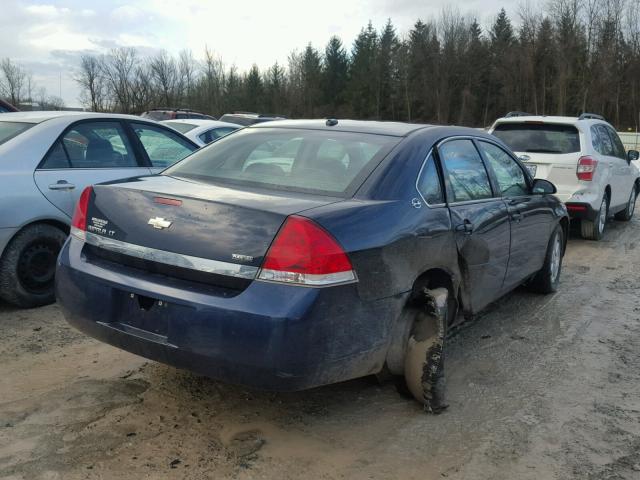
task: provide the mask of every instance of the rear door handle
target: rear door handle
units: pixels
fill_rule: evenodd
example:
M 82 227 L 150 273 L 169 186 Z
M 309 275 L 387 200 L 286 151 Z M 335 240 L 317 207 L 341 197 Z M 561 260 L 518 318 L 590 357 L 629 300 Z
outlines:
M 70 183 L 65 180 L 59 180 L 56 184 L 51 184 L 47 187 L 51 190 L 71 190 L 75 189 L 75 185 Z
M 473 225 L 470 221 L 466 220 L 465 219 L 464 223 L 460 224 L 455 227 L 456 232 L 458 232 L 463 233 L 468 235 L 472 233 L 474 229 Z

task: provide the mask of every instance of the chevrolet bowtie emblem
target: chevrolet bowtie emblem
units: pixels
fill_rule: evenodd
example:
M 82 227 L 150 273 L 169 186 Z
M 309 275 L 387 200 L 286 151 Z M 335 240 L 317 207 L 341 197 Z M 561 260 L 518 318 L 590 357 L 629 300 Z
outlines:
M 168 221 L 161 217 L 157 217 L 149 219 L 148 224 L 152 226 L 156 229 L 163 229 L 168 228 L 172 225 L 172 221 Z

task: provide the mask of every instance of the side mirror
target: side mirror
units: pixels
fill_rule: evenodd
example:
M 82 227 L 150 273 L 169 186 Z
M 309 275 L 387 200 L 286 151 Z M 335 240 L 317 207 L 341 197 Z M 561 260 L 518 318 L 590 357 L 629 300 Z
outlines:
M 544 179 L 534 179 L 532 190 L 534 194 L 554 194 L 558 191 L 554 184 Z
M 639 152 L 636 150 L 629 150 L 627 153 L 627 158 L 628 162 L 635 161 L 639 159 L 640 157 L 640 152 Z

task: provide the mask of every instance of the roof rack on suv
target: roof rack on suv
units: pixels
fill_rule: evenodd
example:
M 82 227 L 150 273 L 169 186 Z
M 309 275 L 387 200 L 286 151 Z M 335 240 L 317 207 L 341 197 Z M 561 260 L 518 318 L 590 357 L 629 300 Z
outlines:
M 529 113 L 520 111 L 510 111 L 512 112 L 508 112 L 505 116 L 505 118 L 517 117 L 526 116 L 533 116 Z
M 579 116 L 579 120 L 591 119 L 605 121 L 605 120 L 604 116 L 596 114 L 590 113 L 583 113 Z

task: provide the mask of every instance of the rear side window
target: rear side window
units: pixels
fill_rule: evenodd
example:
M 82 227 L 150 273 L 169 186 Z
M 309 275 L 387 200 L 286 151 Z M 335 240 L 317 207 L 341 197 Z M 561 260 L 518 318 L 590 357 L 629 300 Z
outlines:
M 334 195 L 344 195 L 354 190 L 387 153 L 401 140 L 397 137 L 355 133 L 296 129 L 258 128 L 242 130 L 221 139 L 165 172 L 169 175 L 198 179 L 207 182 L 264 187 L 279 190 L 287 190 Z
M 439 147 L 440 156 L 450 185 L 453 202 L 469 201 L 483 199 L 492 197 L 492 192 L 487 172 L 480 156 L 472 141 L 467 139 L 447 141 Z
M 205 143 L 210 143 L 215 140 L 224 136 L 238 129 L 234 127 L 221 127 L 219 128 L 215 128 L 200 134 L 198 138 Z
M 117 168 L 138 167 L 137 161 L 127 137 L 119 122 L 84 122 L 74 126 L 69 130 L 56 142 L 44 161 L 40 168 L 47 169 L 74 168 Z
M 527 123 L 503 123 L 496 126 L 493 135 L 499 138 L 509 146 L 513 151 L 520 152 L 563 154 L 578 152 L 580 151 L 580 143 L 578 130 L 574 126 L 570 125 Z
M 501 148 L 488 142 L 479 141 L 478 144 L 488 163 L 494 172 L 502 195 L 508 197 L 517 196 L 521 196 L 529 194 L 529 188 L 523 170 L 511 156 Z
M 131 123 L 133 128 L 143 146 L 151 162 L 154 167 L 166 167 L 172 165 L 190 154 L 197 148 L 178 135 L 168 130 L 150 125 L 138 123 Z
M 36 125 L 32 123 L 18 122 L 10 122 L 0 121 L 0 145 L 15 137 L 19 135 L 30 128 Z
M 444 203 L 443 194 L 438 172 L 432 154 L 429 154 L 420 174 L 417 185 L 419 191 L 426 202 L 431 205 L 435 205 Z
M 605 126 L 602 124 L 591 126 L 592 140 L 593 146 L 595 150 L 599 153 L 603 155 L 610 156 L 615 156 L 615 151 L 613 142 L 611 139 Z
M 609 134 L 613 144 L 614 152 L 615 156 L 620 157 L 618 158 L 626 159 L 626 153 L 623 145 L 617 133 L 614 129 L 607 125 L 606 124 L 605 128 Z

